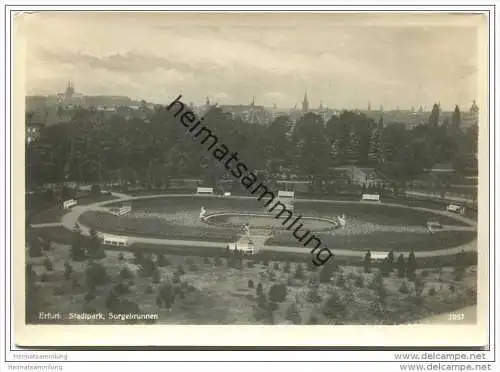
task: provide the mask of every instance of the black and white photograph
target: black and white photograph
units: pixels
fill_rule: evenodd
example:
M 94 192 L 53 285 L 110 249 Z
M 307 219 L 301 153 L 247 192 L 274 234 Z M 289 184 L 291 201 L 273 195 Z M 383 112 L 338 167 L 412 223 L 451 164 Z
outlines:
M 48 12 L 27 13 L 15 20 L 23 37 L 24 75 L 24 162 L 25 188 L 24 321 L 26 325 L 141 325 L 296 326 L 328 326 L 477 325 L 484 315 L 478 312 L 479 279 L 489 247 L 478 243 L 479 214 L 488 219 L 487 185 L 480 189 L 480 164 L 488 139 L 479 140 L 479 132 L 488 133 L 488 109 L 484 93 L 485 55 L 481 55 L 487 18 L 481 14 L 274 13 Z M 12 189 L 20 199 L 22 189 Z

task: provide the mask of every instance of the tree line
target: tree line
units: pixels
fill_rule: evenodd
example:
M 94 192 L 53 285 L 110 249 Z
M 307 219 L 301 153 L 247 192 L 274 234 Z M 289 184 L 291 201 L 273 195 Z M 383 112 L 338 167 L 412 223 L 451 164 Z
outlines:
M 373 167 L 392 179 L 403 181 L 409 180 L 437 163 L 451 163 L 458 171 L 477 167 L 474 155 L 477 151 L 477 125 L 464 129 L 460 127 L 460 110 L 456 108 L 451 119 L 439 124 L 439 109 L 436 104 L 427 122 L 409 129 L 402 123 L 384 124 L 382 116 L 378 122 L 363 114 L 352 111 L 344 111 L 338 116 L 333 116 L 325 122 L 322 117 L 313 113 L 306 113 L 294 123 L 288 116 L 278 116 L 269 126 L 253 125 L 222 111 L 219 107 L 212 107 L 203 116 L 205 125 L 244 160 L 247 165 L 271 178 L 290 175 L 320 183 L 332 179 L 332 167 L 348 164 Z M 71 122 L 52 125 L 42 129 L 38 140 L 26 144 L 26 171 L 28 187 L 34 187 L 47 183 L 60 183 L 66 181 L 89 183 L 116 181 L 126 183 L 139 181 L 152 187 L 167 187 L 172 178 L 195 177 L 213 185 L 227 176 L 224 167 L 216 166 L 206 149 L 193 141 L 176 118 L 172 118 L 163 106 L 141 118 L 126 119 L 116 114 L 104 120 L 90 110 L 79 108 L 74 111 Z

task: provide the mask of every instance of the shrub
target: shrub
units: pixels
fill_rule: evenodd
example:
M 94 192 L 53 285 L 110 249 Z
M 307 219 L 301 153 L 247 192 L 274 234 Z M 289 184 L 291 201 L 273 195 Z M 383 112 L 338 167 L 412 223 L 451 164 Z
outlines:
M 160 297 L 165 308 L 170 308 L 173 304 L 175 300 L 175 297 L 172 285 L 169 283 L 165 283 L 162 287 L 159 292 L 159 297 Z
M 260 296 L 263 292 L 263 287 L 261 283 L 259 283 L 256 288 L 256 292 L 257 296 Z
M 297 304 L 295 303 L 291 303 L 293 304 L 290 304 L 287 310 L 285 318 L 295 324 L 301 324 L 302 320 L 300 315 L 300 311 Z
M 159 270 L 158 269 L 154 269 L 156 270 L 153 273 L 153 277 L 152 279 L 154 284 L 156 284 L 160 283 L 161 279 L 161 274 Z
M 119 274 L 120 279 L 124 280 L 131 279 L 135 276 L 134 275 L 127 267 L 123 267 L 125 268 L 122 268 Z
M 268 307 L 268 302 L 264 293 L 263 292 L 258 295 L 258 299 L 257 300 L 259 308 L 263 309 L 267 309 Z
M 254 283 L 252 279 L 251 278 L 248 282 L 248 287 L 250 288 L 254 288 Z
M 345 285 L 345 279 L 343 275 L 341 274 L 339 274 L 336 281 L 336 285 L 339 287 L 344 287 Z
M 409 293 L 409 289 L 405 281 L 404 280 L 399 288 L 399 292 L 404 294 L 408 294 Z
M 87 302 L 89 302 L 95 299 L 96 297 L 95 293 L 93 292 L 88 292 L 84 297 L 84 301 Z
M 276 277 L 276 273 L 273 271 L 269 271 L 268 276 L 269 280 L 271 281 L 275 281 L 277 276 Z
M 178 265 L 176 273 L 177 275 L 181 276 L 185 274 L 185 271 L 182 265 Z
M 436 293 L 436 289 L 433 287 L 429 289 L 428 294 L 430 296 L 434 296 Z
M 456 281 L 461 281 L 464 279 L 465 275 L 465 269 L 462 267 L 456 267 L 454 270 L 453 274 L 455 282 Z
M 280 267 L 278 262 L 275 262 L 273 265 L 273 269 L 276 270 L 280 270 Z
M 299 263 L 296 268 L 295 274 L 294 275 L 296 279 L 300 279 L 301 280 L 305 278 L 305 273 L 301 264 Z
M 164 255 L 162 254 L 157 254 L 156 261 L 156 265 L 160 267 L 166 266 L 167 262 L 167 261 Z
M 108 283 L 109 279 L 105 269 L 103 265 L 95 262 L 89 265 L 86 270 L 87 283 L 90 288 L 95 286 L 99 286 Z
M 70 262 L 66 262 L 65 264 L 65 268 L 64 275 L 65 279 L 68 280 L 71 278 L 73 272 L 73 268 L 72 267 L 69 263 Z
M 134 253 L 134 263 L 140 265 L 144 259 L 144 253 L 142 251 L 138 251 Z
M 268 296 L 270 301 L 277 302 L 281 302 L 285 301 L 287 294 L 287 286 L 284 284 L 275 284 L 270 287 Z
M 319 321 L 317 317 L 318 316 L 312 315 L 311 315 L 308 322 L 309 325 L 317 325 Z
M 284 268 L 284 273 L 289 273 L 290 271 L 290 266 L 291 266 L 289 261 L 286 261 Z
M 364 287 L 364 283 L 363 278 L 362 276 L 358 276 L 356 280 L 355 281 L 355 286 L 358 288 L 362 288 Z
M 121 283 L 117 283 L 113 288 L 113 292 L 116 293 L 117 296 L 129 293 L 130 291 L 129 287 L 125 284 L 120 282 Z
M 316 288 L 313 288 L 308 292 L 307 297 L 307 301 L 313 303 L 317 303 L 321 302 L 321 297 L 318 292 Z
M 455 286 L 452 284 L 450 284 L 449 288 L 450 292 L 454 293 L 455 291 Z
M 48 257 L 44 259 L 43 264 L 46 270 L 49 271 L 53 271 L 53 265 L 51 260 Z
M 323 311 L 324 315 L 330 318 L 335 318 L 337 319 L 343 316 L 345 312 L 345 305 L 336 291 L 331 293 L 331 294 L 325 302 L 323 307 Z
M 273 311 L 274 311 L 278 310 L 279 306 L 278 303 L 272 301 L 268 303 L 268 310 L 272 312 Z
M 177 272 L 176 275 L 175 273 L 172 279 L 172 282 L 175 284 L 177 284 L 181 282 L 180 276 Z

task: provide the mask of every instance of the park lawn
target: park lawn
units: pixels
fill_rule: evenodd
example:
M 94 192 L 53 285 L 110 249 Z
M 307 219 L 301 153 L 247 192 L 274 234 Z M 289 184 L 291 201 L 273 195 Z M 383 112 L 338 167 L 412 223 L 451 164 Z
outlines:
M 125 234 L 153 238 L 178 239 L 224 242 L 231 242 L 235 241 L 239 234 L 240 230 L 236 228 L 214 228 L 210 226 L 189 226 L 175 225 L 168 222 L 163 219 L 153 217 L 141 218 L 122 218 L 109 213 L 97 211 L 85 211 L 79 218 L 79 222 L 88 227 L 97 229 L 99 231 L 112 234 Z
M 32 215 L 29 219 L 30 223 L 33 224 L 51 223 L 60 222 L 63 215 L 68 212 L 57 206 L 53 206 L 53 207 Z
M 416 301 L 414 284 L 406 279 L 398 278 L 395 272 L 382 280 L 386 295 L 384 311 L 380 307 L 380 297 L 370 284 L 377 272 L 364 273 L 362 268 L 347 266 L 338 268 L 330 282 L 318 284 L 316 301 L 310 297 L 310 279 L 317 279 L 319 269 L 303 267 L 304 279 L 294 278 L 298 263 L 289 263 L 291 269 L 286 274 L 284 262 L 252 263 L 245 258 L 242 268 L 228 267 L 227 260 L 223 258 L 217 266 L 215 259 L 166 255 L 167 266 L 159 267 L 161 282 L 169 282 L 180 264 L 186 272 L 180 277 L 183 296 L 178 294 L 171 309 L 159 308 L 155 301 L 161 284 L 139 275 L 131 253 L 124 253 L 121 260 L 119 252 L 106 251 L 106 258 L 98 261 L 105 269 L 110 280 L 107 284 L 97 287 L 94 299 L 86 300 L 85 269 L 88 261 L 71 262 L 73 273 L 69 281 L 64 278 L 64 262 L 69 259 L 69 248 L 55 244 L 43 257 L 27 259 L 37 274 L 35 294 L 29 303 L 37 305 L 28 312 L 36 315 L 38 311 L 51 312 L 86 312 L 101 311 L 106 313 L 105 300 L 113 285 L 119 282 L 118 273 L 126 266 L 134 276 L 126 281 L 130 292 L 121 296 L 139 305 L 141 312 L 158 314 L 159 318 L 155 323 L 174 324 L 294 324 L 316 323 L 321 324 L 394 324 L 414 322 L 425 317 L 459 309 L 476 303 L 476 266 L 469 267 L 462 278 L 455 277 L 454 268 L 446 267 L 416 271 L 423 284 L 421 301 Z M 285 299 L 272 314 L 258 307 L 256 288 L 249 288 L 249 280 L 253 281 L 255 287 L 260 282 L 266 295 L 273 284 L 282 283 L 287 284 L 287 294 Z M 328 317 L 323 311 L 327 300 L 333 293 L 339 298 L 343 308 L 335 308 Z M 123 324 L 120 320 L 90 321 L 72 321 L 81 324 Z M 49 257 L 54 267 L 53 271 L 47 271 L 43 264 L 45 257 Z M 295 318 L 286 316 L 291 305 L 296 308 Z M 409 293 L 399 291 L 404 281 Z M 40 323 L 33 318 L 31 322 Z
M 431 234 L 406 232 L 375 232 L 363 235 L 362 234 L 351 236 L 338 236 L 320 233 L 315 234 L 321 241 L 323 246 L 327 246 L 330 250 L 341 249 L 367 251 L 365 250 L 378 251 L 391 251 L 389 250 L 408 252 L 412 250 L 419 251 L 424 251 L 437 250 L 454 247 L 469 243 L 477 238 L 477 233 L 472 231 L 443 231 Z M 269 246 L 280 246 L 304 247 L 303 243 L 297 240 L 290 231 L 285 232 L 280 232 L 266 240 L 265 244 Z

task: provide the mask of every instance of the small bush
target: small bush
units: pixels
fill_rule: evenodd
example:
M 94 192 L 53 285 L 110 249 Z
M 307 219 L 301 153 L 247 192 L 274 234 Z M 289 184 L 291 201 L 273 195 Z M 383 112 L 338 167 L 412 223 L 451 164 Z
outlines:
M 405 281 L 404 280 L 399 288 L 399 292 L 403 294 L 407 294 L 409 293 L 409 289 Z
M 274 311 L 278 310 L 279 306 L 278 303 L 274 302 L 273 303 L 272 301 L 268 303 L 268 307 L 269 311 Z
M 89 302 L 95 299 L 96 297 L 95 293 L 93 292 L 88 292 L 84 297 L 84 301 L 87 302 Z
M 273 269 L 276 270 L 280 270 L 280 267 L 278 262 L 275 262 L 273 265 Z
M 291 303 L 293 304 L 290 304 L 287 310 L 285 318 L 290 321 L 297 325 L 302 323 L 301 314 L 300 316 L 300 311 L 297 304 L 295 303 Z
M 434 296 L 436 293 L 436 289 L 433 287 L 429 289 L 428 294 L 430 296 Z
M 178 265 L 176 274 L 178 274 L 180 276 L 184 275 L 185 273 L 184 267 L 182 265 Z
M 254 283 L 252 279 L 251 278 L 248 282 L 248 287 L 250 288 L 254 288 Z
M 53 271 L 53 265 L 51 260 L 48 257 L 44 259 L 43 264 L 46 270 L 49 271 Z
M 120 272 L 119 275 L 120 279 L 125 280 L 131 279 L 135 276 L 134 275 L 128 268 L 124 267 Z
M 314 288 L 309 291 L 307 295 L 307 301 L 313 303 L 320 303 L 322 299 L 317 290 Z
M 340 273 L 339 274 L 336 281 L 336 285 L 339 287 L 343 288 L 345 285 L 345 280 L 344 276 Z
M 312 315 L 311 315 L 308 322 L 309 325 L 317 325 L 319 321 L 317 317 L 318 316 Z
M 177 284 L 181 282 L 180 275 L 177 274 L 177 273 L 173 275 L 172 282 L 176 284 Z
M 161 274 L 159 270 L 157 269 L 153 272 L 153 276 L 152 279 L 154 284 L 156 284 L 160 283 L 161 279 Z
M 284 273 L 290 273 L 290 270 L 291 266 L 289 261 L 288 260 L 285 264 L 284 269 Z
M 260 296 L 263 292 L 263 287 L 261 283 L 259 283 L 256 288 L 256 292 L 257 296 Z
M 454 285 L 450 284 L 449 288 L 450 292 L 454 293 L 456 289 Z
M 362 276 L 358 276 L 356 280 L 355 281 L 355 286 L 358 288 L 362 288 L 364 287 L 364 283 L 363 278 Z
M 166 266 L 167 261 L 164 255 L 162 254 L 157 254 L 156 261 L 156 265 L 161 267 Z

